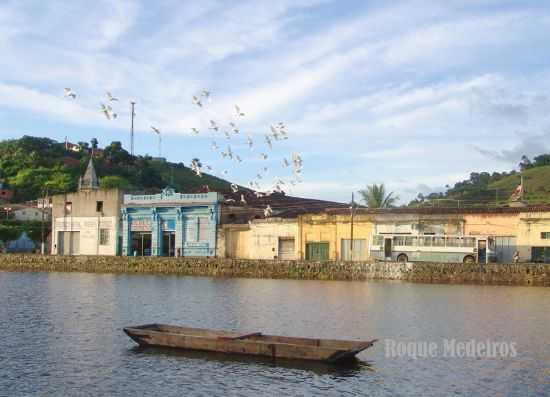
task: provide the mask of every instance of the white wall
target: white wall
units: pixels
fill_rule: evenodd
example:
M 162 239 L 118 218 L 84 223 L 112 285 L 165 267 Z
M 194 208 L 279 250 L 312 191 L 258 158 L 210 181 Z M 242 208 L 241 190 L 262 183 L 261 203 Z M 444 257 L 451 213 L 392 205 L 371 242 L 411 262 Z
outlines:
M 54 219 L 52 223 L 52 254 L 57 256 L 58 240 L 58 232 L 63 231 L 76 231 L 80 232 L 80 242 L 79 246 L 80 250 L 79 255 L 116 255 L 116 251 L 118 238 L 118 217 L 62 217 Z M 109 229 L 109 241 L 107 245 L 100 245 L 99 229 Z
M 18 209 L 13 211 L 14 219 L 21 221 L 42 221 L 42 214 L 41 210 L 34 208 L 28 208 Z M 49 213 L 45 212 L 44 215 L 44 220 L 49 222 Z

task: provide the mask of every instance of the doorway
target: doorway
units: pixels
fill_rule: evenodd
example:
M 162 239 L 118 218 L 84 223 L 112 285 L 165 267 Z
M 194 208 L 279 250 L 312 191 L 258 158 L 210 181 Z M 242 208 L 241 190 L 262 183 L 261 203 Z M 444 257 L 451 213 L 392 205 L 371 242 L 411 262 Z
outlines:
M 487 244 L 486 240 L 478 240 L 478 263 L 482 263 L 483 264 L 487 262 Z
M 386 259 L 391 259 L 392 257 L 392 238 L 387 238 L 385 239 L 384 240 L 384 255 Z
M 164 233 L 163 231 L 162 248 L 162 256 L 175 256 L 175 232 L 171 231 L 165 231 Z
M 132 232 L 132 245 L 131 250 L 129 253 L 130 256 L 151 256 L 152 238 L 150 233 L 136 232 Z

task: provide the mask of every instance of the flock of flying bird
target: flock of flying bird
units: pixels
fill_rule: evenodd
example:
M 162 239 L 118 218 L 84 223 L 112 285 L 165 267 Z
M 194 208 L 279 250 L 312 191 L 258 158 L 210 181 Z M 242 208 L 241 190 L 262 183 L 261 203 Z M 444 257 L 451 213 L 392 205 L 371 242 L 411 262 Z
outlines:
M 285 187 L 294 186 L 301 181 L 303 161 L 299 153 L 294 153 L 288 158 L 282 158 L 282 168 L 292 167 L 292 178 L 286 181 L 279 177 L 275 177 L 272 187 L 267 189 L 262 189 L 262 183 L 270 169 L 264 165 L 258 170 L 254 179 L 249 182 L 249 187 L 257 198 L 265 197 L 275 192 L 282 193 Z M 242 134 L 239 122 L 246 115 L 239 106 L 235 104 L 234 113 L 228 122 L 217 122 L 215 117 L 210 116 L 206 128 L 214 133 L 221 133 L 226 140 L 235 140 Z M 284 123 L 280 122 L 270 126 L 270 132 L 263 136 L 266 148 L 272 151 L 274 143 L 288 139 L 288 134 Z M 215 139 L 211 142 L 211 149 L 218 153 L 222 160 L 227 160 L 242 164 L 243 160 L 232 148 L 230 144 L 222 151 Z M 106 101 L 100 103 L 100 110 L 108 120 L 117 119 L 117 114 L 109 104 L 120 100 L 106 91 Z M 211 101 L 210 91 L 204 90 L 199 94 L 192 96 L 192 103 L 204 111 L 209 112 L 208 105 Z M 214 172 L 212 166 L 203 164 L 199 158 L 193 158 L 190 163 L 190 169 L 200 178 L 205 168 L 210 173 Z M 251 192 L 244 190 L 234 183 L 230 183 L 233 194 L 241 191 L 240 202 L 245 205 L 247 204 L 246 195 Z M 252 152 L 257 145 L 251 136 L 246 135 L 246 145 Z M 76 93 L 70 88 L 65 88 L 65 97 L 76 100 Z M 259 159 L 265 161 L 269 159 L 268 150 L 264 150 L 259 155 Z M 272 208 L 268 204 L 264 210 L 264 214 L 267 218 L 273 214 Z M 161 129 L 151 125 L 151 130 L 160 137 Z M 190 127 L 191 133 L 197 135 L 202 131 L 195 127 Z M 222 177 L 228 174 L 227 169 L 217 173 Z M 235 200 L 227 199 L 228 203 Z

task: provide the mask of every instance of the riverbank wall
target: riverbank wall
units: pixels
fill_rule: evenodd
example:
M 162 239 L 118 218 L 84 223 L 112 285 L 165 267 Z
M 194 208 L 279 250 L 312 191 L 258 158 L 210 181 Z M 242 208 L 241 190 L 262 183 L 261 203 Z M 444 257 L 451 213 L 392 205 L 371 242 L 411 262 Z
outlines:
M 438 283 L 514 285 L 535 286 L 550 286 L 550 264 L 467 264 L 364 262 L 321 262 L 299 261 L 245 260 L 213 258 L 170 257 L 62 256 L 17 255 L 0 255 L 0 271 L 44 271 L 67 272 L 172 274 L 196 276 L 319 280 L 399 280 L 413 282 Z

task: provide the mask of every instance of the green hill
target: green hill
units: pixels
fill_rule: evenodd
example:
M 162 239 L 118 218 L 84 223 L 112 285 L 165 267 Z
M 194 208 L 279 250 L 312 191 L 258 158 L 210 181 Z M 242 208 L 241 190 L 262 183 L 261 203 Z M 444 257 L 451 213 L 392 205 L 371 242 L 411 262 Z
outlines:
M 448 207 L 489 206 L 507 206 L 510 202 L 510 197 L 514 191 L 520 184 L 523 176 L 524 195 L 523 200 L 529 204 L 550 204 L 550 154 L 543 154 L 534 158 L 532 162 L 525 156 L 521 159 L 520 166 L 521 172 L 513 171 L 500 173 L 496 172 L 472 172 L 469 179 L 458 182 L 452 187 L 448 186 L 445 192 L 431 194 L 426 196 L 419 194 L 416 199 L 410 202 L 408 206 L 435 206 Z
M 61 143 L 48 138 L 25 136 L 19 139 L 0 141 L 0 181 L 15 191 L 14 201 L 32 200 L 42 196 L 47 188 L 49 194 L 77 191 L 79 176 L 83 174 L 91 153 L 91 148 L 88 143 L 80 142 L 76 148 L 66 147 L 65 143 Z M 94 163 L 102 187 L 118 187 L 149 192 L 155 192 L 169 185 L 180 191 L 200 191 L 207 186 L 211 190 L 226 192 L 230 191 L 230 182 L 204 173 L 200 178 L 189 168 L 180 163 L 172 163 L 151 158 L 147 156 L 132 156 L 122 147 L 120 142 L 113 142 L 102 149 L 95 147 Z M 97 140 L 91 144 L 97 147 Z

